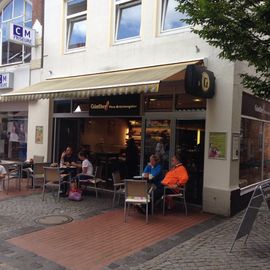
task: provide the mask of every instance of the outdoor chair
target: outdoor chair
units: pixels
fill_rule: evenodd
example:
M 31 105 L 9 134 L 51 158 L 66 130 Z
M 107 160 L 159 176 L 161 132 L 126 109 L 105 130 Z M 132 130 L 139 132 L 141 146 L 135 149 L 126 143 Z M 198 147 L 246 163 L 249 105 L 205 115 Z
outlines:
M 10 185 L 10 181 L 14 181 L 16 184 L 16 188 L 17 186 L 18 190 L 21 190 L 21 165 L 17 163 L 11 163 L 9 164 L 1 164 L 4 166 L 7 173 L 4 179 L 3 180 L 3 189 L 7 190 L 6 191 L 6 194 L 8 194 Z M 7 185 L 6 183 L 7 181 Z
M 129 208 L 130 204 L 136 205 L 140 204 L 144 204 L 145 205 L 146 219 L 146 223 L 148 223 L 148 205 L 150 202 L 150 196 L 148 193 L 148 184 L 146 180 L 140 180 L 126 179 L 125 182 L 125 194 L 124 215 L 124 219 L 125 223 L 126 221 L 127 210 L 129 213 Z
M 172 198 L 172 199 L 176 198 L 182 200 L 183 200 L 184 205 L 185 209 L 185 213 L 187 217 L 187 211 L 186 194 L 186 187 L 185 185 L 180 187 L 178 186 L 172 187 L 164 186 L 164 191 L 162 199 L 163 201 L 163 215 L 165 215 L 165 204 L 166 198 Z M 174 192 L 174 191 L 176 189 L 180 192 Z
M 35 163 L 34 162 L 32 170 L 31 168 L 27 168 L 27 174 L 28 184 L 27 184 L 29 187 L 29 180 L 32 180 L 32 188 L 34 189 L 38 186 L 35 184 L 39 181 L 42 181 L 44 178 L 44 167 L 49 166 L 49 163 Z
M 120 173 L 119 171 L 116 171 L 112 173 L 113 184 L 114 190 L 113 200 L 112 207 L 114 207 L 116 196 L 118 193 L 118 205 L 119 203 L 121 194 L 124 195 L 125 193 L 125 184 L 124 182 L 121 178 Z
M 80 174 L 78 177 L 78 187 L 85 186 L 85 191 L 89 186 L 92 189 L 94 189 L 96 194 L 96 199 L 98 196 L 98 185 L 101 183 L 105 183 L 106 181 L 102 179 L 102 167 L 100 166 L 96 166 L 94 175 L 89 177 L 88 179 L 80 179 Z
M 42 199 L 44 202 L 45 192 L 46 188 L 56 189 L 57 191 L 57 196 L 59 202 L 61 190 L 61 186 L 67 183 L 68 182 L 63 179 L 69 174 L 62 175 L 64 174 L 61 174 L 59 168 L 57 167 L 45 167 L 43 168 L 44 172 L 44 178 L 42 195 Z

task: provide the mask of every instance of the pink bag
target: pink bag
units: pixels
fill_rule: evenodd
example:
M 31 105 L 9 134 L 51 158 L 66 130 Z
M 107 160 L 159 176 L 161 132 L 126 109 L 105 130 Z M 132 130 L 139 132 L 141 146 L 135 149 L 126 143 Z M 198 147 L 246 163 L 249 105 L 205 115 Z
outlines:
M 71 200 L 76 201 L 80 201 L 82 200 L 82 196 L 81 191 L 69 191 L 68 199 Z

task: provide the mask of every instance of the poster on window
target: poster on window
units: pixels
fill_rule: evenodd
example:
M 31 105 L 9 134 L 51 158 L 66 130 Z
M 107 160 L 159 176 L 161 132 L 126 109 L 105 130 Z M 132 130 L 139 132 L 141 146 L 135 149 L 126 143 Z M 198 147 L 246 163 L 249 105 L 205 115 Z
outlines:
M 227 136 L 225 132 L 210 132 L 209 135 L 209 143 L 208 158 L 215 159 L 226 159 L 226 149 L 227 147 L 226 142 L 226 138 Z
M 26 143 L 27 139 L 27 121 L 23 120 L 14 120 L 8 122 L 7 131 L 9 141 L 12 142 Z
M 35 137 L 35 143 L 38 144 L 43 144 L 43 126 L 36 126 Z

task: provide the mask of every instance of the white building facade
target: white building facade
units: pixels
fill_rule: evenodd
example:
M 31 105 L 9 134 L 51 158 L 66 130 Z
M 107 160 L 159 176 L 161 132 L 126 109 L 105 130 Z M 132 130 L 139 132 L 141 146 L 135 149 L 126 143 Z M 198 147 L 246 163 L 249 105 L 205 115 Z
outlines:
M 239 185 L 240 152 L 242 91 L 239 74 L 243 68 L 242 64 L 229 62 L 218 58 L 219 51 L 192 33 L 189 26 L 179 20 L 185 14 L 180 14 L 175 11 L 177 2 L 173 0 L 99 0 L 57 0 L 45 1 L 43 69 L 31 70 L 30 65 L 25 66 L 27 76 L 17 80 L 14 89 L 19 89 L 34 83 L 33 88 L 29 87 L 17 92 L 9 92 L 4 98 L 8 103 L 26 100 L 28 107 L 28 132 L 27 157 L 43 154 L 47 160 L 57 161 L 64 145 L 76 140 L 74 149 L 80 145 L 91 145 L 91 149 L 94 153 L 99 145 L 105 147 L 108 142 L 119 150 L 125 146 L 126 140 L 131 134 L 140 137 L 137 142 L 141 152 L 140 159 L 140 171 L 148 160 L 147 151 L 152 151 L 147 141 L 150 136 L 152 140 L 167 142 L 166 156 L 163 161 L 164 167 L 169 167 L 169 157 L 177 150 L 186 150 L 192 160 L 199 146 L 203 148 L 203 159 L 196 169 L 199 173 L 195 174 L 190 193 L 202 206 L 204 211 L 227 216 L 233 214 L 241 209 L 244 193 L 248 194 L 251 189 L 243 191 Z M 215 94 L 213 98 L 205 99 L 202 106 L 197 105 L 201 100 L 186 95 L 183 86 L 176 86 L 177 81 L 183 82 L 185 66 L 196 63 L 204 66 L 215 74 Z M 118 113 L 107 115 L 88 113 L 92 103 L 91 98 L 106 98 L 113 95 L 122 96 L 139 95 L 140 111 L 131 116 Z M 61 132 L 65 130 L 68 138 L 72 129 L 76 134 L 70 135 L 70 141 L 65 141 Z M 76 114 L 75 109 L 85 103 L 87 108 Z M 42 140 L 37 140 L 36 135 L 38 126 L 42 133 Z M 160 87 L 156 87 L 157 80 L 150 82 L 150 78 L 154 77 L 154 72 L 158 78 Z M 106 152 L 116 152 L 115 148 L 111 148 Z M 196 141 L 188 139 L 196 135 Z M 184 107 L 182 100 L 188 99 Z M 139 135 L 136 130 L 137 123 L 139 127 Z M 114 130 L 118 130 L 114 139 Z M 132 78 L 129 83 L 126 78 Z M 172 84 L 166 85 L 166 80 Z M 107 131 L 102 133 L 102 127 Z M 93 133 L 98 134 L 96 139 Z M 4 70 L 10 71 L 11 67 Z

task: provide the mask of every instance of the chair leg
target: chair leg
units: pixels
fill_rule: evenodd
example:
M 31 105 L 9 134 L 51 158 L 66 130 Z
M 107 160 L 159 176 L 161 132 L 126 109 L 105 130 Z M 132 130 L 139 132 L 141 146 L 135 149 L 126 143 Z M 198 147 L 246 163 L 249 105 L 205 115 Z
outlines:
M 114 206 L 116 194 L 116 190 L 114 186 L 114 193 L 113 198 L 112 209 Z
M 9 184 L 10 180 L 9 182 L 9 176 L 7 179 L 7 183 L 6 194 L 8 194 L 9 190 Z
M 163 217 L 165 214 L 165 200 L 166 196 L 165 195 L 165 190 L 164 192 L 162 200 L 163 198 Z
M 187 217 L 187 206 L 185 198 L 184 197 L 184 201 L 185 213 Z
M 154 193 L 152 190 L 151 198 L 152 196 L 151 201 L 151 214 L 153 217 L 154 213 Z
M 146 205 L 146 224 L 148 224 L 148 202 Z
M 127 208 L 126 210 L 127 206 L 126 205 L 127 203 L 125 201 L 124 208 L 124 221 L 126 224 L 126 216 Z
M 42 197 L 42 201 L 44 201 L 45 193 L 45 185 L 43 185 Z

